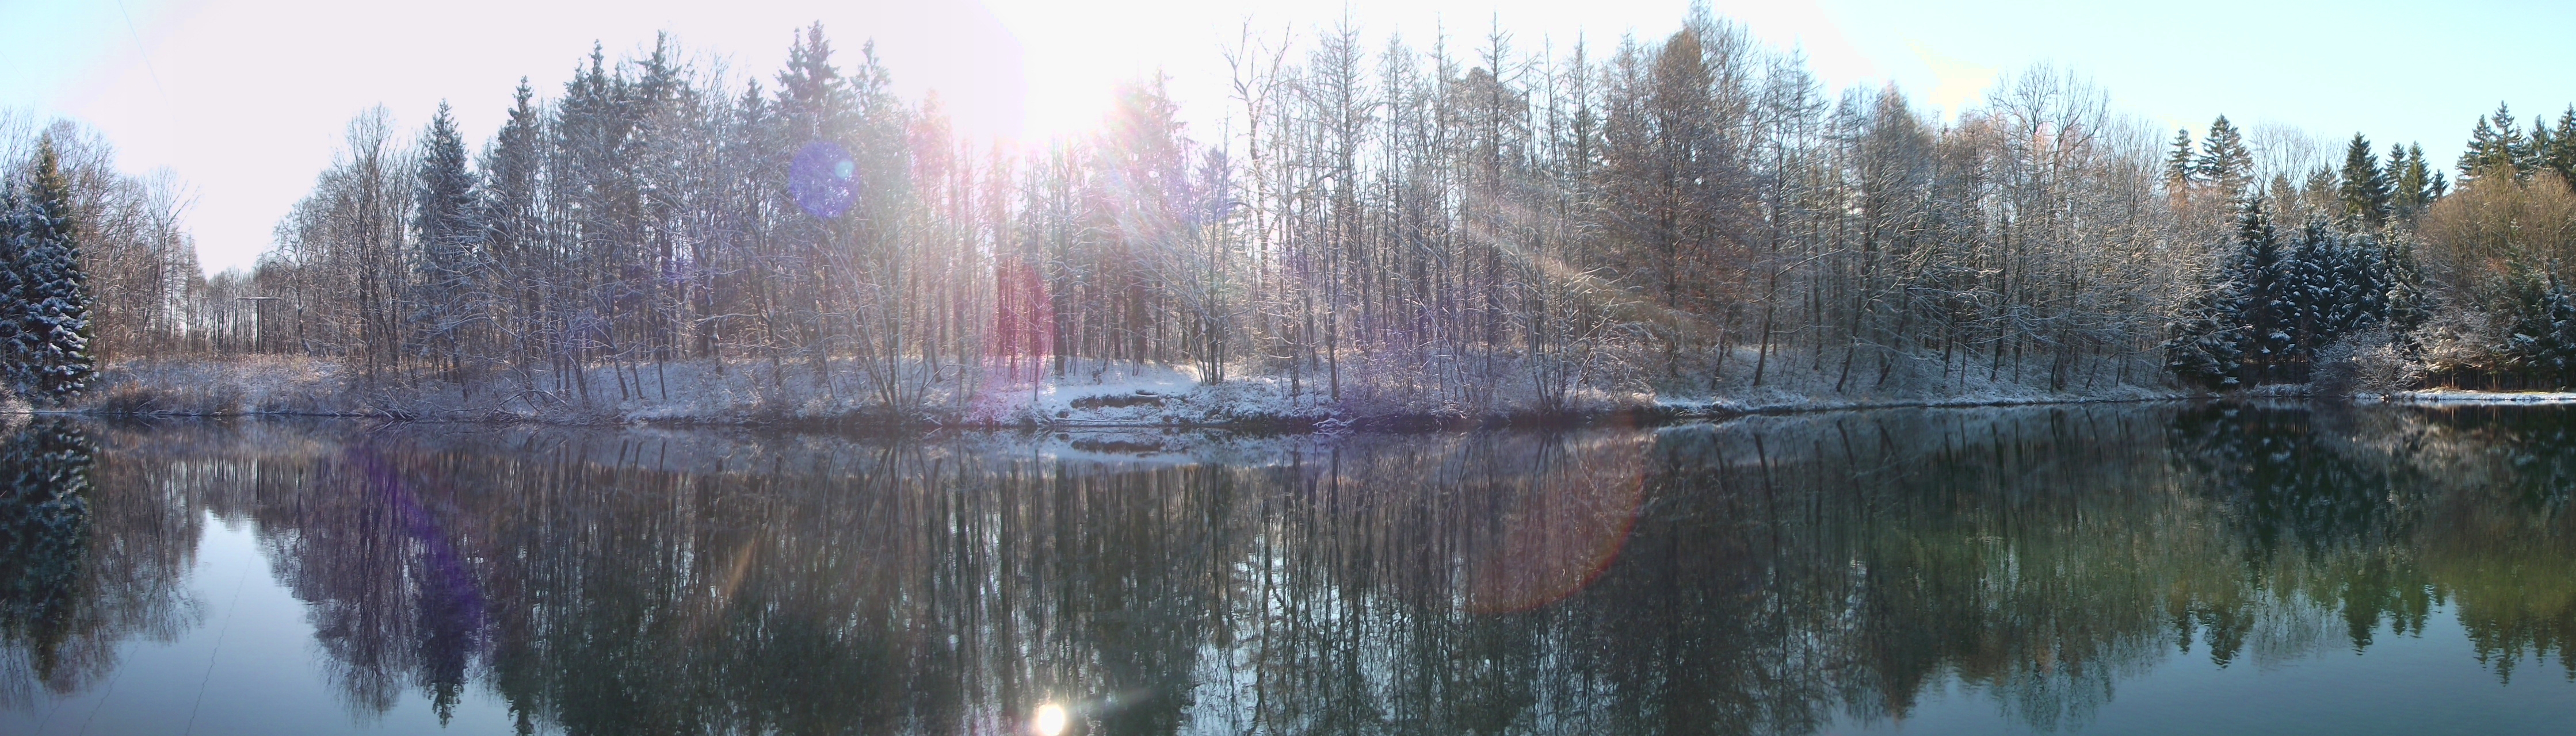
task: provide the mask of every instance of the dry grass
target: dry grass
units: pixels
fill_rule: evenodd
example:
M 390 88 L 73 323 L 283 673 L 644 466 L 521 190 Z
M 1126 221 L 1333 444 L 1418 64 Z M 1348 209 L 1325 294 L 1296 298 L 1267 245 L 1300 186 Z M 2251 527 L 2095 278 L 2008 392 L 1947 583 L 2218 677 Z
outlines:
M 291 356 L 254 356 L 218 361 L 183 360 L 126 361 L 106 366 L 92 390 L 70 408 L 104 414 L 198 416 L 258 414 L 365 414 L 368 405 L 355 400 L 340 364 L 331 361 Z

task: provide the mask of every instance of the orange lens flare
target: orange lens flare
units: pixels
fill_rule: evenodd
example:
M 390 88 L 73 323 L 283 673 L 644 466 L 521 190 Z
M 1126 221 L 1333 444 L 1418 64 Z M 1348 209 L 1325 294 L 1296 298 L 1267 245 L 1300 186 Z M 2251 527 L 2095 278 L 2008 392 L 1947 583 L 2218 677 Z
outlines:
M 1580 592 L 1611 566 L 1634 525 L 1642 502 L 1646 444 L 1623 438 L 1628 447 L 1582 449 L 1565 465 L 1540 474 L 1507 513 L 1504 529 L 1469 559 L 1465 605 L 1471 613 L 1490 614 L 1532 610 Z

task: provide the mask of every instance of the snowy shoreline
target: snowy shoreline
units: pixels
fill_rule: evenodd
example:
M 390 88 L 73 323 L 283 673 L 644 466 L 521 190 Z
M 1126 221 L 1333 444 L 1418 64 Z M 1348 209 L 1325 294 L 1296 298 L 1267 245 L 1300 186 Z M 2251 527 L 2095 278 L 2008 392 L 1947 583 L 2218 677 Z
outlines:
M 2120 384 L 2089 392 L 2061 392 L 2005 383 L 1975 382 L 1928 392 L 1836 392 L 1828 385 L 1778 381 L 1761 387 L 1731 386 L 1690 398 L 1582 387 L 1544 403 L 1530 391 L 1503 387 L 1475 396 L 1424 395 L 1398 386 L 1346 383 L 1337 402 L 1315 383 L 1274 375 L 1232 376 L 1221 382 L 1205 383 L 1187 366 L 1077 365 L 1063 375 L 966 375 L 952 372 L 947 383 L 928 383 L 914 412 L 887 412 L 843 364 L 826 380 L 800 364 L 680 362 L 630 371 L 622 385 L 605 374 L 587 376 L 594 399 L 566 398 L 570 391 L 494 390 L 489 380 L 470 389 L 429 378 L 413 378 L 401 387 L 369 389 L 336 361 L 277 357 L 230 360 L 127 363 L 109 367 L 98 389 L 71 406 L 41 412 L 108 417 L 341 417 L 401 421 L 598 426 L 1037 430 L 1206 429 L 1276 433 L 1568 426 L 1606 423 L 1667 424 L 1755 415 L 1859 410 L 2138 402 L 2191 399 L 2195 394 Z
M 1547 402 L 1501 389 L 1476 397 L 1426 396 L 1389 386 L 1345 384 L 1340 402 L 1329 399 L 1316 384 L 1273 375 L 1237 376 L 1206 384 L 1190 368 L 1091 364 L 1057 375 L 1003 377 L 952 372 L 947 383 L 925 383 L 913 411 L 888 412 L 846 365 L 822 380 L 800 366 L 747 362 L 678 362 L 631 371 L 619 386 L 606 373 L 587 377 L 594 399 L 567 398 L 568 391 L 496 390 L 491 380 L 470 389 L 421 377 L 399 387 L 368 389 L 337 363 L 303 358 L 248 359 L 111 365 L 99 390 L 68 407 L 36 411 L 22 404 L 0 406 L 0 412 L 125 417 L 347 417 L 395 421 L 593 426 L 1032 430 L 1049 431 L 1180 429 L 1283 433 L 1444 430 L 1499 427 L 1560 427 L 1609 423 L 1674 424 L 1745 416 L 1909 408 L 1954 408 L 2297 398 L 2308 396 L 2307 386 L 2277 385 L 2219 394 L 2119 384 L 2088 391 L 2058 391 L 2000 382 L 1970 383 L 1926 391 L 1840 393 L 1824 383 L 1721 386 L 1695 397 L 1584 388 Z M 2435 406 L 2576 404 L 2576 394 L 2429 390 L 2351 397 L 2355 403 Z
M 2367 394 L 2354 396 L 2355 403 L 2378 403 L 2421 406 L 2509 406 L 2576 405 L 2576 392 L 2509 392 L 2436 389 L 2432 390 L 2406 391 L 2383 395 Z

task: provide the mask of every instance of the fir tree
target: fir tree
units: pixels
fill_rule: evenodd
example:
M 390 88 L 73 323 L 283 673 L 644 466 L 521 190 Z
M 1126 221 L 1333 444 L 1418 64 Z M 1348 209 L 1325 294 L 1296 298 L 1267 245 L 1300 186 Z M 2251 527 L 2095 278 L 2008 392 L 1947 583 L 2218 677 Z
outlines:
M 2418 146 L 2408 147 L 2392 144 L 2387 170 L 2391 183 L 2391 215 L 2399 221 L 2411 224 L 2430 203 L 2433 197 L 2431 175 Z
M 2239 131 L 2222 115 L 2213 121 L 2209 132 L 2202 141 L 2201 153 L 2194 163 L 2195 172 L 2201 180 L 2214 183 L 2222 193 L 2231 198 L 2248 197 L 2247 187 L 2253 175 L 2252 156 Z
M 80 600 L 77 587 L 93 525 L 88 501 L 93 452 L 85 435 L 67 423 L 40 419 L 0 442 L 0 640 L 21 645 L 38 678 L 51 678 L 63 665 L 78 666 L 79 658 L 63 651 L 78 621 Z
M 485 254 L 503 268 L 527 268 L 539 234 L 537 204 L 543 140 L 538 110 L 532 105 L 533 91 L 523 76 L 514 94 L 514 104 L 504 124 L 484 153 L 480 167 L 486 174 L 482 196 L 476 199 L 481 212 L 475 223 L 484 228 Z
M 2411 241 L 2402 236 L 2377 242 L 2376 247 L 2381 293 L 2378 320 L 2375 326 L 2387 329 L 2398 346 L 2411 349 L 2413 345 L 2409 336 L 2431 316 L 2430 299 L 2425 286 L 2425 277 L 2415 258 Z
M 422 140 L 413 221 L 415 253 L 413 259 L 415 273 L 412 320 L 425 349 L 438 352 L 456 370 L 460 336 L 467 323 L 487 312 L 477 306 L 477 280 L 485 265 L 482 246 L 486 233 L 478 200 L 478 178 L 469 170 L 463 142 L 456 129 L 449 107 L 443 101 Z
M 2260 199 L 2248 199 L 2241 205 L 2235 237 L 2214 283 L 2202 291 L 2174 326 L 2166 346 L 2167 368 L 2180 380 L 2209 389 L 2235 388 L 2249 379 L 2259 379 L 2286 346 L 2289 335 L 2281 331 L 2276 314 L 2283 307 L 2279 240 L 2263 211 Z
M 2232 245 L 2211 286 L 2186 307 L 2183 318 L 2172 325 L 2166 347 L 2166 367 L 2180 380 L 2215 390 L 2270 381 L 2299 381 L 2308 379 L 2317 353 L 2341 340 L 2379 328 L 2411 329 L 2421 321 L 2423 292 L 2408 248 L 2367 233 L 2340 233 L 2315 220 L 2283 240 L 2274 230 L 2259 200 L 2249 200 L 2241 211 Z
M 2545 116 L 2535 116 L 2532 126 L 2521 148 L 2515 151 L 2516 168 L 2523 176 L 2549 168 L 2548 159 L 2551 153 L 2557 146 Z
M 10 386 L 28 399 L 59 404 L 85 389 L 92 375 L 87 278 L 80 264 L 80 244 L 74 217 L 70 184 L 62 169 L 51 135 L 39 139 L 35 159 L 25 173 L 25 190 L 12 197 L 8 245 L 0 250 L 0 272 L 0 325 L 0 351 L 5 351 Z
M 2507 334 L 2496 352 L 2502 357 L 2505 368 L 2545 387 L 2564 388 L 2576 384 L 2576 299 L 2563 284 L 2542 270 L 2516 262 L 2507 265 L 2511 269 L 2503 311 Z
M 2232 284 L 2222 282 L 2196 296 L 2184 309 L 2182 318 L 2169 326 L 2169 339 L 2164 345 L 2167 370 L 2183 383 L 2211 390 L 2234 388 L 2240 384 L 2244 330 L 2229 312 Z
M 2556 173 L 2565 181 L 2576 184 L 2576 105 L 2572 105 L 2563 111 L 2559 118 L 2549 146 L 2539 154 L 2540 165 Z
M 2347 226 L 2356 229 L 2381 227 L 2388 221 L 2392 202 L 2391 184 L 2366 138 L 2357 132 L 2349 144 L 2337 192 L 2342 217 Z
M 2178 129 L 2169 154 L 2165 162 L 2165 179 L 2169 195 L 2175 197 L 2178 201 L 2186 197 L 2195 176 L 2195 157 L 2193 143 L 2188 129 Z
M 21 190 L 21 177 L 0 170 L 0 382 L 13 392 L 24 385 L 29 374 L 25 363 L 17 353 L 20 333 L 24 330 L 29 310 L 25 309 L 25 289 L 18 268 L 32 228 L 33 214 L 26 195 Z
M 2519 176 L 2520 172 L 2518 168 L 2527 158 L 2527 142 L 2518 130 L 2507 106 L 2502 102 L 2492 115 L 2480 118 L 2458 164 L 2458 170 L 2464 180 L 2493 172 Z

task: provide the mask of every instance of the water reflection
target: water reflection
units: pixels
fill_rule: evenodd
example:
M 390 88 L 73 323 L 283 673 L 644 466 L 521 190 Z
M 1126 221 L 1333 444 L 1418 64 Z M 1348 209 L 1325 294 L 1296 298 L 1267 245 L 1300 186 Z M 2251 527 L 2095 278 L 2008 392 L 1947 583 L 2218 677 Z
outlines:
M 2365 411 L 2207 407 L 1883 412 L 1756 418 L 1715 426 L 1438 436 L 1262 439 L 938 436 L 899 441 L 720 432 L 618 432 L 266 423 L 129 426 L 24 425 L 0 447 L 0 710 L 99 687 L 122 641 L 170 639 L 205 619 L 186 580 L 206 516 L 252 524 L 276 578 L 306 605 L 314 669 L 363 720 L 417 697 L 442 717 L 476 688 L 507 702 L 522 732 L 1291 733 L 1624 732 L 1794 734 L 1908 718 L 1928 695 L 1963 687 L 2038 730 L 2087 725 L 2123 684 L 2160 667 L 2258 667 L 2422 633 L 2429 617 L 2454 611 L 2489 675 L 2508 682 L 2537 660 L 2576 680 L 2576 535 L 2565 512 L 2576 462 L 2567 413 L 2552 411 Z
M 58 420 L 21 421 L 0 428 L 0 710 L 30 707 L 43 694 L 66 694 L 94 688 L 117 669 L 117 644 L 134 639 L 169 641 L 202 618 L 201 605 L 186 595 L 182 578 L 192 562 L 196 532 L 185 504 L 141 488 L 132 493 L 101 494 L 95 485 L 116 480 L 94 463 L 94 444 L 82 428 Z

